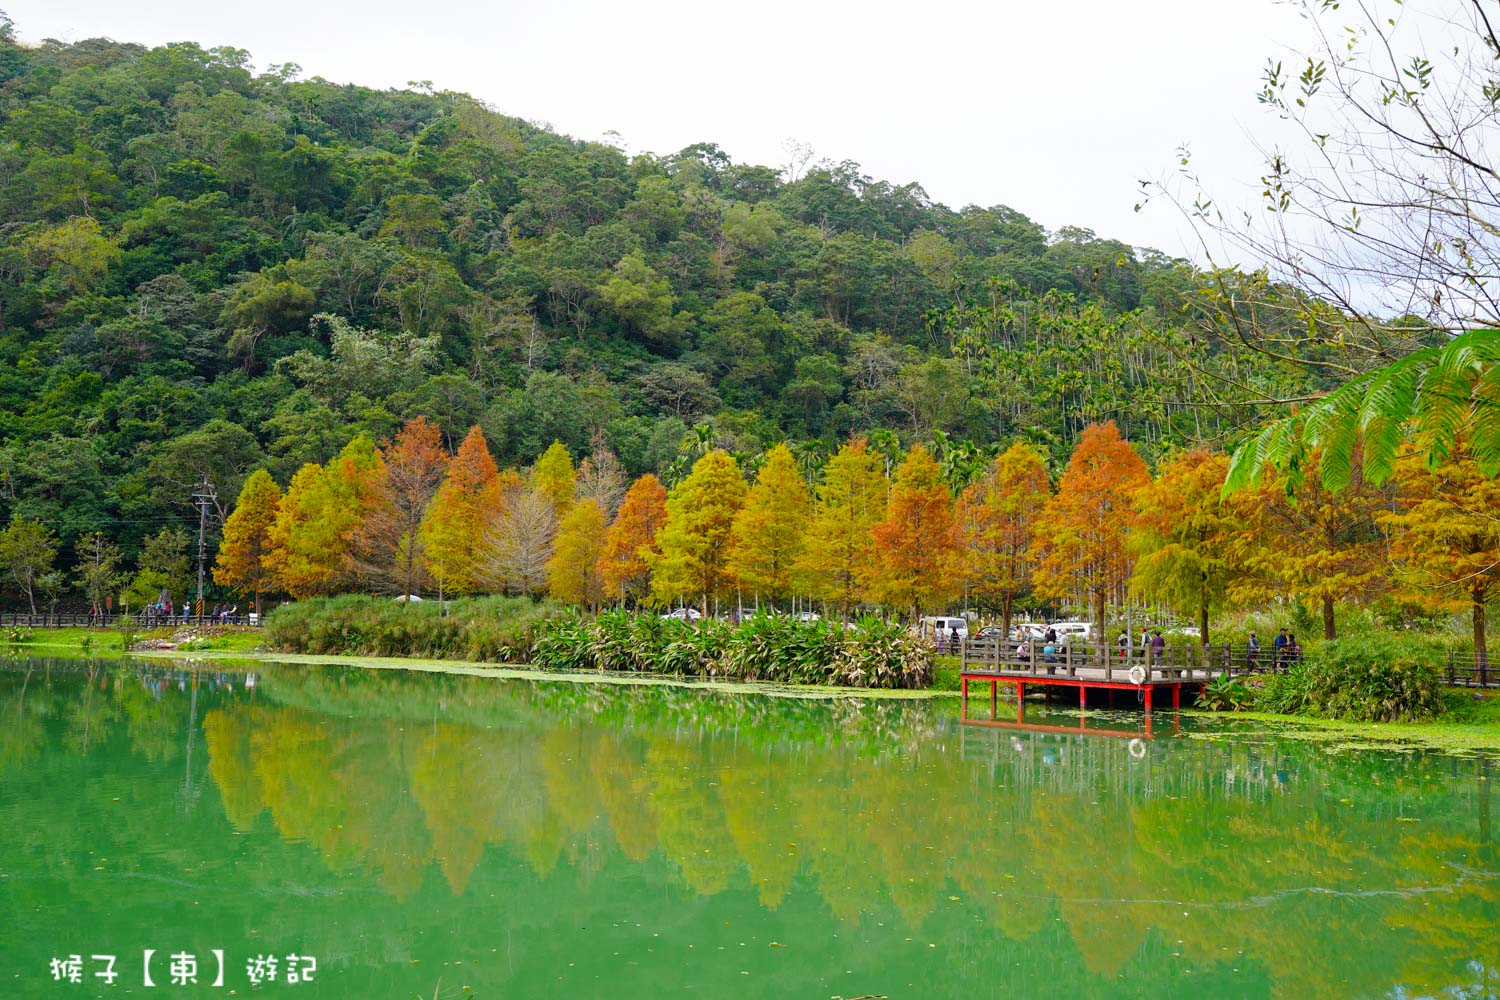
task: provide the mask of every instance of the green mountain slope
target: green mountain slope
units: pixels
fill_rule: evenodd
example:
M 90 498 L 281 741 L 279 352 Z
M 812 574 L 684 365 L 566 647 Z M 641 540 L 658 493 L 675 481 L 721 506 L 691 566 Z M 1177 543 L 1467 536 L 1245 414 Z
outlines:
M 688 430 L 750 455 L 790 438 L 810 462 L 851 433 L 874 433 L 889 448 L 920 438 L 962 457 L 1023 435 L 1062 455 L 1085 422 L 1112 417 L 1140 445 L 1224 434 L 1254 414 L 1188 404 L 1258 396 L 1294 378 L 1225 354 L 1226 384 L 1203 384 L 1204 347 L 1177 324 L 1196 277 L 1185 263 L 1072 228 L 1052 233 L 1006 206 L 951 210 L 917 187 L 870 180 L 854 163 L 821 163 L 792 180 L 767 167 L 734 163 L 714 144 L 634 157 L 496 113 L 465 94 L 375 90 L 298 78 L 286 67 L 255 74 L 245 51 L 180 44 L 151 49 L 104 40 L 19 46 L 6 28 L 0 53 L 0 516 L 43 520 L 68 544 L 97 529 L 134 548 L 144 534 L 191 517 L 191 484 L 207 474 L 228 504 L 250 469 L 265 464 L 283 484 L 302 462 L 325 460 L 358 429 L 381 438 L 417 412 L 436 420 L 452 443 L 477 421 L 502 462 L 528 463 L 556 437 L 580 453 L 602 439 L 632 472 L 673 469 Z

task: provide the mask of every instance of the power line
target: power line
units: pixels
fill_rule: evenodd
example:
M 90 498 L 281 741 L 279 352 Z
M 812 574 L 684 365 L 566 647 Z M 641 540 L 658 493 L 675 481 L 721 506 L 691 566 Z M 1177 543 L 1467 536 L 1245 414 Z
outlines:
M 204 582 L 206 555 L 206 527 L 208 511 L 211 505 L 217 505 L 216 491 L 205 474 L 192 496 L 194 504 L 199 510 L 198 550 L 197 557 L 197 598 L 195 611 L 198 616 L 202 616 L 204 608 Z

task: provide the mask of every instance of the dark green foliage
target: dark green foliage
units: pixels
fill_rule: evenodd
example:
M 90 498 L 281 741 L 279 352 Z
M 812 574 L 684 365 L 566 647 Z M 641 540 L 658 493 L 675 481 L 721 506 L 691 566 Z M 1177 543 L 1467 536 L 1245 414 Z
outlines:
M 268 615 L 263 636 L 266 648 L 293 653 L 436 658 L 498 663 L 525 663 L 544 623 L 564 617 L 562 611 L 521 598 L 487 597 L 442 602 L 432 601 L 409 604 L 361 595 L 313 599 L 280 606 Z
M 1408 722 L 1430 720 L 1447 711 L 1442 678 L 1443 651 L 1413 636 L 1353 635 L 1324 644 L 1285 674 L 1270 674 L 1255 680 L 1253 708 L 1261 711 L 1289 715 L 1301 715 L 1357 722 Z M 1207 702 L 1200 696 L 1199 705 L 1210 708 L 1226 707 Z M 1205 687 L 1205 696 L 1213 686 Z
M 715 620 L 697 623 L 661 619 L 657 615 L 606 611 L 591 623 L 566 622 L 548 624 L 532 651 L 535 665 L 558 670 L 592 669 L 769 682 L 887 688 L 916 688 L 929 686 L 934 678 L 930 647 L 913 639 L 900 626 L 869 618 L 850 628 L 828 621 L 805 622 L 782 616 L 758 615 L 735 627 Z
M 1384 636 L 1352 636 L 1327 643 L 1294 672 L 1303 693 L 1305 711 L 1310 714 L 1354 721 L 1372 722 L 1421 721 L 1440 715 L 1444 709 L 1440 655 L 1416 640 Z
M 1256 694 L 1242 681 L 1225 676 L 1220 676 L 1205 684 L 1198 695 L 1196 703 L 1198 707 L 1213 711 L 1241 711 L 1250 708 L 1256 704 Z
M 133 561 L 143 537 L 175 522 L 196 530 L 190 485 L 207 474 L 225 499 L 252 468 L 265 463 L 283 484 L 303 461 L 324 462 L 359 431 L 379 439 L 417 413 L 435 419 L 451 443 L 477 420 L 505 463 L 528 463 L 556 437 L 581 454 L 600 435 L 632 474 L 681 468 L 685 434 L 750 454 L 777 440 L 836 442 L 855 432 L 893 430 L 906 439 L 970 439 L 981 449 L 1023 434 L 1062 454 L 1084 421 L 1111 418 L 1146 448 L 1243 423 L 1251 414 L 1179 406 L 1190 354 L 1200 369 L 1214 361 L 1180 325 L 1179 307 L 1197 280 L 1189 265 L 1072 228 L 1053 233 L 1007 206 L 954 210 L 929 200 L 918 185 L 872 181 L 853 163 L 816 167 L 789 183 L 768 168 L 733 163 L 711 144 L 636 158 L 495 113 L 461 94 L 378 90 L 251 72 L 244 51 L 182 43 L 152 49 L 97 39 L 27 48 L 0 37 L 0 140 L 9 179 L 0 208 L 0 524 L 17 515 L 54 524 L 66 569 L 77 539 L 101 530 Z M 1285 377 L 1242 355 L 1231 382 L 1273 396 Z

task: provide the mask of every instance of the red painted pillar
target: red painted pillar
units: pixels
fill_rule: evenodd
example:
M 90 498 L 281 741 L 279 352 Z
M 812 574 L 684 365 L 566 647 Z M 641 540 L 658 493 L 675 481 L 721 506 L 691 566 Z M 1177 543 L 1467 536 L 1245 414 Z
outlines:
M 1087 696 L 1086 694 L 1087 690 L 1085 686 L 1080 684 L 1079 686 L 1080 696 L 1080 708 L 1087 708 Z
M 1180 694 L 1181 684 L 1174 684 L 1172 689 L 1173 703 L 1173 708 L 1176 709 L 1180 708 Z
M 998 718 L 997 709 L 998 693 L 998 681 L 991 679 L 991 718 L 997 720 Z
M 1025 687 L 1024 683 L 1019 681 L 1015 684 L 1016 690 L 1017 712 L 1017 722 L 1020 723 L 1024 721 L 1024 701 Z
M 1153 692 L 1151 686 L 1146 686 L 1144 692 L 1144 702 L 1145 712 L 1149 715 L 1152 711 L 1152 696 Z

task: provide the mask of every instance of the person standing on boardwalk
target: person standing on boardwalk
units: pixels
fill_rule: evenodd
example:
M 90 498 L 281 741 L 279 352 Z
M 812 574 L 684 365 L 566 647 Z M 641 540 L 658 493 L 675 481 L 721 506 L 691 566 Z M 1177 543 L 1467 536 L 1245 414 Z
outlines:
M 1159 663 L 1164 653 L 1166 645 L 1163 635 L 1159 628 L 1155 632 L 1151 641 L 1151 647 L 1154 660 Z
M 1274 641 L 1275 665 L 1278 668 L 1282 667 L 1285 661 L 1286 651 L 1288 644 L 1288 635 L 1286 629 L 1282 628 Z
M 1247 666 L 1249 670 L 1254 671 L 1257 666 L 1261 644 L 1255 632 L 1250 631 L 1247 644 Z

